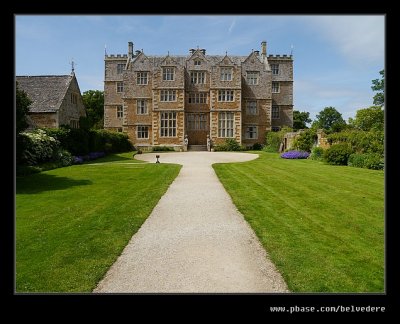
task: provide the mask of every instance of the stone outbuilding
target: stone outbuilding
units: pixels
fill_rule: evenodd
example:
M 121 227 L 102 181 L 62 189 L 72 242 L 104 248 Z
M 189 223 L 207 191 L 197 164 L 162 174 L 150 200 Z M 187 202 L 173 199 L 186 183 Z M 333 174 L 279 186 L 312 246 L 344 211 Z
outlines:
M 79 121 L 80 117 L 85 117 L 86 113 L 78 83 L 74 71 L 69 75 L 54 75 L 32 76 L 17 76 L 16 79 L 19 89 L 25 91 L 32 103 L 29 107 L 28 120 L 31 128 L 43 127 L 50 128 L 58 128 L 62 125 L 68 125 L 74 128 L 79 128 Z

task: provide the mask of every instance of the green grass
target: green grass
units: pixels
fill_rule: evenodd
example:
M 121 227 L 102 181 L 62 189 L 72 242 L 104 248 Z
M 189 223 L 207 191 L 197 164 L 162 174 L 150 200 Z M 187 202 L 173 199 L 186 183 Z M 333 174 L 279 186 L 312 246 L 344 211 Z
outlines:
M 16 179 L 16 292 L 88 292 L 93 290 L 96 285 L 123 250 L 131 237 L 141 226 L 170 184 L 178 174 L 181 166 L 169 164 L 146 164 L 132 159 L 132 152 L 108 156 L 85 164 L 51 170 Z
M 326 165 L 321 162 L 309 160 L 288 160 L 280 158 L 278 154 L 257 152 L 261 157 L 251 162 L 228 164 L 215 164 L 214 168 L 218 176 L 238 208 L 252 227 L 286 281 L 291 291 L 296 292 L 384 292 L 384 171 Z

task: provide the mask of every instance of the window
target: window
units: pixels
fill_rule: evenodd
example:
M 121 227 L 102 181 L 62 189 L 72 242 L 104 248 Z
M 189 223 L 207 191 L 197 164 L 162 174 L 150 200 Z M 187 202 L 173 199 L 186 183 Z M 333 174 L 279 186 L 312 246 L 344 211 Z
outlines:
M 234 113 L 230 112 L 220 112 L 219 115 L 219 121 L 218 136 L 221 137 L 233 137 L 233 129 L 234 117 Z
M 259 83 L 259 72 L 249 72 L 251 71 L 247 72 L 247 83 L 250 85 L 258 85 Z
M 192 71 L 190 72 L 191 82 L 193 84 L 204 84 L 205 82 L 205 72 L 201 71 Z
M 160 93 L 160 100 L 161 102 L 165 102 L 176 101 L 176 91 L 174 90 L 161 90 Z
M 137 72 L 137 84 L 140 85 L 147 85 L 148 83 L 148 72 Z
M 117 132 L 123 132 L 123 128 L 122 127 L 118 127 L 120 128 L 117 128 Z
M 199 60 L 195 60 L 194 63 L 195 66 L 200 66 L 201 65 L 201 61 Z
M 258 127 L 253 125 L 251 126 L 247 126 L 246 129 L 246 133 L 245 135 L 246 139 L 258 139 Z
M 205 104 L 207 101 L 207 94 L 206 92 L 202 92 L 196 93 L 190 92 L 189 95 L 188 103 L 195 104 Z
M 147 110 L 147 104 L 146 100 L 140 99 L 138 99 L 137 102 L 137 114 L 140 115 L 146 114 L 148 113 Z
M 142 139 L 148 139 L 149 137 L 149 133 L 148 128 L 150 127 L 146 126 L 137 126 L 137 138 Z
M 124 91 L 123 82 L 117 82 L 116 85 L 116 89 L 117 93 L 122 93 Z
M 274 119 L 279 119 L 280 117 L 280 111 L 279 106 L 277 106 L 273 105 L 272 108 L 272 114 L 271 118 Z
M 207 130 L 207 118 L 205 114 L 187 114 L 187 129 L 190 130 Z
M 232 79 L 232 68 L 221 68 L 220 73 L 221 71 L 220 77 L 221 81 L 231 81 Z
M 232 90 L 219 90 L 218 93 L 218 101 L 222 102 L 227 101 L 231 102 L 234 101 L 234 91 Z
M 247 101 L 246 104 L 246 114 L 249 115 L 257 115 L 257 101 Z
M 122 118 L 123 116 L 123 106 L 119 105 L 118 107 L 117 105 L 117 118 Z
M 167 67 L 163 68 L 163 80 L 166 81 L 173 81 L 174 79 L 174 68 L 172 67 Z
M 279 93 L 280 91 L 280 86 L 279 82 L 272 82 L 272 93 Z
M 162 112 L 161 115 L 161 119 L 160 136 L 163 137 L 176 137 L 176 112 Z
M 278 75 L 279 73 L 279 64 L 271 64 L 271 68 L 273 76 L 274 75 Z
M 273 132 L 277 132 L 280 131 L 280 126 L 272 126 L 271 129 Z
M 125 64 L 117 64 L 117 74 L 122 74 L 124 69 Z
M 71 103 L 73 104 L 77 104 L 77 95 L 75 93 L 71 93 Z

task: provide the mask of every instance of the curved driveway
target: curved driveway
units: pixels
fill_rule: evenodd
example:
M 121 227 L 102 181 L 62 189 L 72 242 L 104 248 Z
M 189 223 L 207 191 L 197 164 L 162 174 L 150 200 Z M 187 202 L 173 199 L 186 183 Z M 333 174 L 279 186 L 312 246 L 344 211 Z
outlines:
M 114 293 L 128 292 L 134 293 L 235 293 L 288 292 L 286 284 L 270 260 L 253 231 L 233 204 L 231 199 L 218 179 L 211 165 L 220 162 L 236 162 L 247 161 L 257 158 L 256 154 L 217 152 L 186 152 L 182 153 L 160 153 L 160 163 L 175 163 L 184 165 L 179 174 L 153 210 L 151 214 L 139 230 L 132 238 L 120 256 L 94 291 L 101 293 L 107 292 Z M 154 163 L 156 153 L 135 155 L 137 159 Z

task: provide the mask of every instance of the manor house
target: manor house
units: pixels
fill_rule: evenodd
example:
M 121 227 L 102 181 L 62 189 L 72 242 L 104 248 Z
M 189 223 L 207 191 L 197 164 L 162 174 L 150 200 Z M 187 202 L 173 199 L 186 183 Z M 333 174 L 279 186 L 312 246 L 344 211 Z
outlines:
M 206 145 L 208 134 L 213 144 L 219 144 L 230 138 L 248 147 L 256 143 L 264 143 L 266 132 L 277 131 L 283 126 L 293 126 L 293 59 L 291 55 L 267 55 L 267 44 L 264 40 L 261 44 L 261 50 L 252 50 L 248 56 L 222 55 L 208 55 L 205 49 L 190 49 L 188 55 L 175 55 L 157 56 L 145 54 L 143 50 L 134 50 L 132 41 L 128 43 L 128 54 L 105 55 L 104 108 L 104 129 L 126 132 L 136 148 L 147 149 L 156 146 L 170 146 L 177 150 L 182 148 L 186 134 L 189 145 Z

